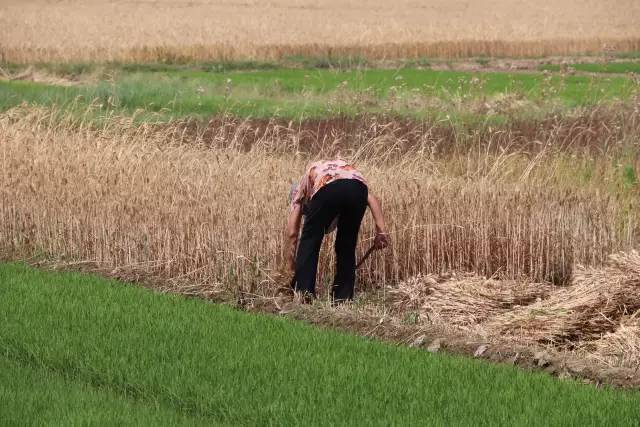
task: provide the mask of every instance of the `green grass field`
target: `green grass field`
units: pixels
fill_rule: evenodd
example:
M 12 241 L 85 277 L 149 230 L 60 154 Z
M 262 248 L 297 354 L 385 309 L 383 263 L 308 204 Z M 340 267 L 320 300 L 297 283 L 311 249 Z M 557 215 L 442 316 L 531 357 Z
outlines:
M 632 425 L 640 418 L 640 394 L 595 388 L 505 366 L 395 346 L 308 326 L 288 319 L 244 313 L 222 306 L 174 295 L 162 295 L 140 288 L 88 275 L 44 272 L 19 264 L 1 264 L 0 277 L 0 424 L 52 424 L 79 425 L 94 424 L 157 425 L 161 424 L 306 425 Z
M 554 76 L 547 78 L 539 73 L 475 73 L 404 68 L 396 70 L 367 69 L 277 68 L 264 67 L 250 70 L 221 68 L 212 70 L 159 65 L 137 66 L 117 66 L 96 81 L 89 80 L 78 86 L 62 86 L 22 81 L 0 81 L 0 110 L 5 110 L 24 102 L 46 105 L 54 104 L 67 108 L 84 108 L 91 103 L 107 110 L 123 111 L 130 114 L 139 109 L 155 114 L 158 120 L 189 116 L 204 117 L 224 112 L 239 116 L 299 118 L 357 114 L 365 112 L 412 116 L 442 116 L 454 113 L 468 104 L 482 104 L 488 100 L 507 95 L 532 103 L 544 104 L 553 101 L 568 108 L 619 99 L 628 100 L 638 89 L 633 80 L 625 76 Z M 95 72 L 92 68 L 66 66 L 71 74 L 81 78 Z
M 76 381 L 61 374 L 36 366 L 31 366 L 6 358 L 3 354 L 0 358 L 0 426 L 22 426 L 123 425 L 206 425 L 203 421 L 158 404 L 137 402 L 107 388 Z

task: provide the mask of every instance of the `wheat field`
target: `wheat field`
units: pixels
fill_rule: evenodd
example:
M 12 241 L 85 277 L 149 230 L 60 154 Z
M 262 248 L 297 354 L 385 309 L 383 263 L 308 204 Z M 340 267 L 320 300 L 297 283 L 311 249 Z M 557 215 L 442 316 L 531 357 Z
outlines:
M 615 151 L 619 145 L 636 150 L 638 130 L 633 111 L 608 118 L 611 128 L 600 128 L 593 112 L 580 126 L 563 121 L 532 138 L 547 138 L 535 154 L 526 139 L 518 146 L 500 146 L 495 135 L 515 140 L 515 132 L 503 129 L 474 140 L 473 135 L 455 134 L 447 143 L 460 148 L 437 154 L 432 147 L 441 142 L 438 132 L 426 133 L 423 140 L 401 148 L 403 139 L 389 132 L 390 125 L 376 118 L 360 123 L 361 140 L 343 148 L 326 141 L 327 134 L 305 135 L 317 141 L 301 145 L 301 131 L 274 121 L 262 130 L 248 121 L 224 120 L 198 134 L 177 123 L 165 126 L 133 125 L 130 118 L 113 117 L 97 129 L 70 116 L 62 120 L 55 111 L 21 107 L 0 116 L 1 182 L 0 241 L 9 253 L 58 257 L 124 271 L 139 271 L 178 283 L 182 280 L 203 289 L 215 288 L 268 296 L 280 285 L 276 277 L 281 268 L 289 186 L 313 158 L 340 155 L 351 160 L 365 173 L 372 191 L 384 201 L 394 250 L 372 256 L 360 273 L 361 289 L 395 282 L 420 273 L 471 271 L 491 276 L 563 283 L 569 278 L 574 264 L 600 265 L 610 253 L 637 245 L 640 229 L 633 190 L 614 198 L 606 194 L 620 172 L 610 167 L 613 158 L 601 150 Z M 325 243 L 320 284 L 332 274 L 331 239 Z M 358 248 L 362 253 L 371 245 L 372 227 L 366 221 Z M 594 151 L 578 145 L 579 136 L 599 132 Z M 585 171 L 596 175 L 587 183 L 578 178 Z M 599 153 L 593 167 L 592 154 Z
M 0 5 L 0 61 L 23 63 L 42 61 L 76 62 L 81 61 L 142 61 L 278 59 L 291 55 L 322 56 L 360 56 L 377 59 L 438 56 L 442 57 L 491 56 L 534 56 L 591 53 L 598 54 L 640 49 L 640 3 L 633 0 L 600 1 L 596 0 L 570 0 L 527 2 L 508 0 L 431 0 L 423 2 L 412 0 L 387 1 L 287 0 L 272 1 L 152 0 L 142 1 L 106 0 L 35 0 L 29 1 L 5 0 Z

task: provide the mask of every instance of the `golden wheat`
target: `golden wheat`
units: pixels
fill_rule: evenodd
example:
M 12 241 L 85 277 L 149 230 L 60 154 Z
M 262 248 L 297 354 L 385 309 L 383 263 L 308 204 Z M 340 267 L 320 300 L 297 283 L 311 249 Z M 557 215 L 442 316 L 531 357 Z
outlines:
M 289 0 L 266 2 L 234 0 L 222 3 L 209 0 L 190 2 L 182 0 L 134 2 L 97 0 L 90 2 L 75 0 L 62 2 L 43 0 L 28 2 L 9 0 L 0 5 L 0 60 L 12 62 L 57 61 L 143 61 L 277 59 L 292 55 L 319 56 L 359 56 L 378 59 L 427 57 L 510 56 L 532 56 L 565 55 L 589 52 L 609 54 L 614 51 L 640 50 L 640 5 L 634 0 L 616 0 L 612 2 L 571 0 L 527 2 L 508 0 L 457 1 L 433 0 L 419 3 L 409 0 L 389 2 L 383 0 L 346 2 L 334 0 L 320 2 Z
M 1 173 L 0 241 L 12 251 L 22 250 L 157 276 L 176 282 L 187 282 L 266 295 L 273 290 L 282 255 L 282 231 L 287 212 L 287 198 L 290 181 L 297 178 L 313 155 L 302 155 L 297 140 L 287 142 L 266 131 L 266 137 L 245 147 L 241 124 L 233 133 L 224 121 L 217 128 L 222 141 L 210 133 L 194 135 L 185 143 L 184 126 L 132 125 L 129 119 L 110 119 L 99 129 L 69 120 L 59 121 L 53 111 L 22 108 L 0 115 Z M 492 153 L 431 159 L 429 151 L 419 145 L 397 157 L 392 140 L 371 140 L 346 152 L 366 174 L 373 192 L 382 197 L 394 243 L 393 250 L 377 254 L 366 263 L 360 275 L 362 284 L 397 281 L 416 274 L 455 270 L 479 272 L 483 274 L 562 282 L 569 277 L 574 262 L 598 265 L 613 251 L 629 247 L 637 241 L 639 222 L 624 202 L 588 190 L 553 188 L 546 181 L 556 164 L 545 165 L 537 155 Z M 320 284 L 331 274 L 332 255 L 323 256 Z M 359 250 L 365 251 L 370 244 L 371 228 L 366 221 Z M 330 241 L 323 248 L 329 253 Z

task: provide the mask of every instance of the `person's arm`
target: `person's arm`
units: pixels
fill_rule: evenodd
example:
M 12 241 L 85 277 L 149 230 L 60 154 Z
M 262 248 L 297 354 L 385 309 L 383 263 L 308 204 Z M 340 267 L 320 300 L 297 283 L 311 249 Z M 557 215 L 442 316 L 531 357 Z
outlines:
M 368 205 L 374 220 L 376 231 L 376 235 L 374 241 L 374 247 L 377 249 L 381 249 L 386 247 L 390 244 L 390 240 L 386 230 L 386 227 L 381 205 L 379 201 L 376 197 L 369 193 L 368 198 Z
M 286 233 L 286 237 L 287 241 L 286 245 L 288 266 L 291 271 L 295 271 L 295 259 L 302 214 L 302 208 L 300 203 L 295 203 L 290 211 L 287 222 Z

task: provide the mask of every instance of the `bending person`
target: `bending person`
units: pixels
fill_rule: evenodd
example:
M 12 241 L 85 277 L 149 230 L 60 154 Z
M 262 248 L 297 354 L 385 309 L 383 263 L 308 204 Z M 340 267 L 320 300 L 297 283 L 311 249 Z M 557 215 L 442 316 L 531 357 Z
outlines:
M 335 243 L 336 261 L 336 270 L 332 290 L 332 296 L 337 302 L 352 299 L 354 290 L 356 259 L 355 253 L 359 230 L 367 206 L 369 206 L 375 223 L 376 233 L 373 246 L 378 250 L 390 244 L 379 200 L 369 193 L 366 181 L 360 172 L 343 160 L 317 161 L 310 165 L 297 187 L 293 190 L 290 213 L 287 224 L 288 250 L 287 254 L 290 269 L 295 272 L 293 286 L 295 291 L 305 296 L 315 296 L 315 288 L 318 259 L 323 237 L 337 226 L 337 234 Z M 303 214 L 305 218 L 301 235 L 300 230 Z

